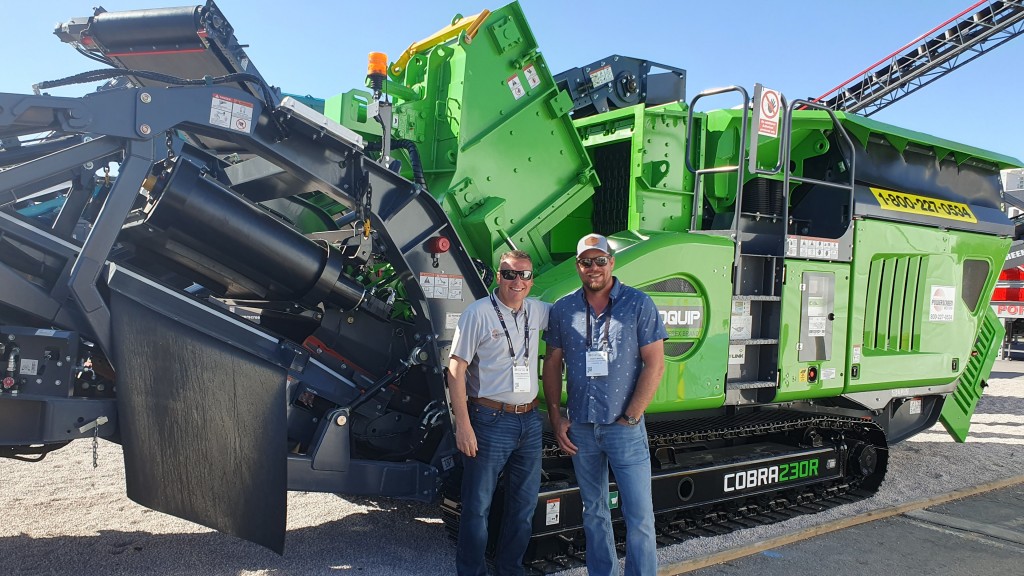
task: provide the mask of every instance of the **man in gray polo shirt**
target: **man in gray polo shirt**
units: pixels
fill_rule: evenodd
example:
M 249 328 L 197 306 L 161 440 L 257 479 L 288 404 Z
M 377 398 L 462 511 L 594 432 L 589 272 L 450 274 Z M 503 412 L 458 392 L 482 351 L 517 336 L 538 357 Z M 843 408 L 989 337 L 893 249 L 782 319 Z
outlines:
M 493 294 L 470 305 L 461 315 L 452 344 L 448 382 L 455 422 L 457 447 L 463 455 L 462 502 L 456 560 L 457 573 L 461 576 L 486 576 L 485 552 L 488 536 L 488 517 L 499 474 L 505 473 L 505 501 L 503 522 L 495 552 L 495 567 L 499 575 L 524 575 L 522 562 L 532 531 L 532 520 L 540 486 L 542 421 L 537 410 L 539 331 L 547 328 L 550 305 L 527 297 L 533 284 L 533 269 L 530 255 L 515 249 L 500 258 L 498 286 Z

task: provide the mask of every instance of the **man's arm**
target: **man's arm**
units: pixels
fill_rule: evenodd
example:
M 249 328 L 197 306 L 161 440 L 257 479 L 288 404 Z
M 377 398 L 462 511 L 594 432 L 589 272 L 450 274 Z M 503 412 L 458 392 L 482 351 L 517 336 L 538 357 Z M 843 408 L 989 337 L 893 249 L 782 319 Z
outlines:
M 562 383 L 563 353 L 562 349 L 548 346 L 545 353 L 542 377 L 549 418 L 551 425 L 560 448 L 569 455 L 574 455 L 578 448 L 569 440 L 567 433 L 570 423 L 567 418 L 562 418 L 560 410 L 562 390 Z
M 455 421 L 455 429 L 457 448 L 468 457 L 475 457 L 477 452 L 477 440 L 469 418 L 467 399 L 466 374 L 468 364 L 464 359 L 451 355 L 448 367 L 448 385 Z
M 624 414 L 639 419 L 643 414 L 653 398 L 661 381 L 664 370 L 664 341 L 657 340 L 640 348 L 640 355 L 644 365 L 638 378 L 637 385 Z

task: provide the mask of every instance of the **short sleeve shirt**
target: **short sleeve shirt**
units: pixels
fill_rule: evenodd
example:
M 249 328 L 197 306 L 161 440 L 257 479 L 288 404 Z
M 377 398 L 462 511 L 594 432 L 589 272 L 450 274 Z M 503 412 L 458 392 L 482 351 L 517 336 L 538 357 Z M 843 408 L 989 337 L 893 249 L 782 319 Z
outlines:
M 568 415 L 570 422 L 582 423 L 611 424 L 623 414 L 634 391 L 643 365 L 639 349 L 656 341 L 667 339 L 668 335 L 652 299 L 640 290 L 624 285 L 616 278 L 610 294 L 610 305 L 598 316 L 586 305 L 582 288 L 558 300 L 553 306 L 544 339 L 548 347 L 562 348 L 567 374 Z M 608 376 L 586 376 L 586 357 L 588 350 L 606 350 L 608 358 Z M 587 343 L 587 322 L 589 308 L 591 341 Z
M 482 397 L 504 403 L 519 404 L 531 402 L 537 397 L 539 376 L 538 357 L 540 330 L 546 329 L 551 305 L 534 298 L 527 298 L 516 315 L 494 295 L 494 301 L 502 312 L 515 355 L 515 364 L 521 366 L 525 363 L 530 369 L 530 391 L 518 393 L 514 392 L 513 361 L 506 336 L 490 298 L 483 298 L 473 303 L 461 314 L 452 343 L 451 356 L 465 360 L 468 364 L 466 380 L 467 392 L 470 397 Z M 527 316 L 529 325 L 529 351 L 525 350 Z

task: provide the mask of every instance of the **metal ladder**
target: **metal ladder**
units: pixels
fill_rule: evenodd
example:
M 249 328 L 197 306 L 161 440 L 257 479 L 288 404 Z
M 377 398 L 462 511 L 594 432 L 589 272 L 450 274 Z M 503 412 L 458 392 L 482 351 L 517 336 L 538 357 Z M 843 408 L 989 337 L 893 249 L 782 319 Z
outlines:
M 691 163 L 693 112 L 696 102 L 706 97 L 735 91 L 743 97 L 743 110 L 750 108 L 747 91 L 741 87 L 733 86 L 701 92 L 691 101 L 687 121 L 690 131 L 687 136 L 686 157 L 687 168 L 695 174 L 693 216 L 691 220 L 691 232 L 729 235 L 735 242 L 732 307 L 732 320 L 730 328 L 730 359 L 725 386 L 726 403 L 730 405 L 772 402 L 778 386 L 779 336 L 781 328 L 784 263 L 787 253 L 790 187 L 792 183 L 809 183 L 848 190 L 852 207 L 854 185 L 855 157 L 852 142 L 832 111 L 819 104 L 803 100 L 788 103 L 783 96 L 781 103 L 783 109 L 779 161 L 770 170 L 759 169 L 757 162 L 758 137 L 751 138 L 746 114 L 741 118 L 740 161 L 737 165 L 694 168 Z M 793 175 L 791 168 L 792 110 L 805 107 L 823 110 L 829 114 L 848 154 L 850 181 L 842 184 Z M 697 230 L 703 198 L 703 175 L 727 172 L 737 173 L 737 189 L 732 222 L 728 230 Z M 745 175 L 774 176 L 782 172 L 784 179 L 755 178 L 744 184 Z M 742 362 L 733 363 L 735 347 L 743 347 Z M 755 101 L 759 100 L 762 86 L 755 87 Z

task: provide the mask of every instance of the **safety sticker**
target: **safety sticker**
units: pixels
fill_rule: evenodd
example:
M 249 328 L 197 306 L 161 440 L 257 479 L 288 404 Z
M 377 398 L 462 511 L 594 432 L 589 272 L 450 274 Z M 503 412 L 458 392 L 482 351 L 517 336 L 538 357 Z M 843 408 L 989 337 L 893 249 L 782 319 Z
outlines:
M 558 524 L 560 521 L 560 498 L 546 500 L 546 525 L 548 526 Z
M 527 82 L 531 89 L 535 88 L 539 85 L 541 81 L 539 76 L 535 68 L 534 64 L 530 64 L 523 69 L 524 75 L 526 76 Z
M 731 316 L 745 316 L 751 314 L 751 302 L 748 300 L 734 300 L 732 303 L 732 309 Z
M 811 259 L 834 260 L 839 259 L 839 242 L 835 240 L 813 237 L 791 236 L 787 238 L 786 257 L 795 257 Z
M 461 315 L 460 313 L 447 313 L 446 316 L 445 330 L 451 330 L 456 328 Z
M 778 132 L 778 120 L 781 107 L 781 98 L 778 91 L 765 88 L 761 94 L 759 107 L 760 114 L 758 120 L 758 134 L 770 137 L 776 137 Z
M 507 83 L 515 99 L 518 100 L 524 96 L 526 92 L 521 81 L 518 76 L 518 74 L 514 74 L 514 75 L 507 79 Z
M 931 286 L 931 293 L 929 311 L 929 322 L 954 322 L 955 287 L 951 286 Z
M 420 285 L 424 293 L 425 297 L 429 298 L 451 300 L 461 300 L 463 296 L 464 278 L 461 276 L 430 273 L 420 273 Z
M 742 316 L 737 316 L 735 315 L 731 317 L 731 323 L 730 340 L 743 340 L 750 339 L 752 335 L 752 317 L 748 315 Z
M 22 376 L 36 376 L 38 372 L 38 360 L 21 358 L 19 372 Z
M 942 200 L 916 195 L 871 187 L 869 188 L 882 209 L 928 216 L 973 223 L 977 223 L 977 219 L 967 204 Z
M 921 414 L 922 400 L 919 398 L 914 398 L 906 402 L 908 405 L 908 413 L 911 415 Z
M 592 85 L 592 89 L 595 89 L 613 81 L 614 77 L 610 64 L 608 65 L 597 69 L 589 73 Z
M 852 357 L 851 361 L 854 363 L 859 363 L 861 360 L 861 353 L 862 345 L 854 345 L 852 348 Z
M 210 124 L 237 131 L 247 133 L 251 133 L 254 107 L 252 103 L 214 93 L 212 97 L 210 119 Z
M 450 455 L 442 458 L 441 462 L 443 470 L 447 471 L 454 468 L 455 464 L 454 457 Z
M 826 337 L 827 333 L 827 318 L 824 316 L 808 316 L 808 322 L 807 337 Z
M 741 365 L 745 363 L 745 355 L 746 345 L 730 345 L 729 350 L 728 365 Z
M 807 296 L 807 316 L 827 316 L 826 299 L 822 296 Z
M 828 380 L 835 379 L 838 371 L 834 368 L 829 368 L 822 371 L 822 380 Z

